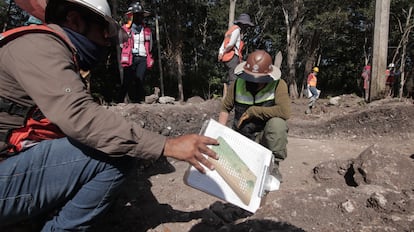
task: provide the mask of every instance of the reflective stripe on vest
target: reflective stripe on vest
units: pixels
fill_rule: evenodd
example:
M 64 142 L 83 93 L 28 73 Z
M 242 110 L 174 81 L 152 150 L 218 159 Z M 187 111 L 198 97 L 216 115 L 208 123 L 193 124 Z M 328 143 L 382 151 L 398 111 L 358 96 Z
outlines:
M 128 67 L 132 65 L 133 58 L 132 51 L 134 41 L 133 34 L 130 29 L 130 25 L 129 27 L 128 24 L 125 24 L 122 28 L 124 29 L 128 36 L 127 40 L 123 43 L 121 53 L 121 63 L 122 67 Z
M 235 84 L 235 93 L 234 100 L 235 98 L 234 111 L 235 113 L 233 123 L 233 129 L 246 136 L 254 140 L 254 132 L 261 131 L 264 127 L 266 121 L 261 120 L 254 118 L 249 120 L 240 127 L 238 125 L 240 118 L 247 109 L 252 106 L 270 107 L 275 105 L 275 91 L 277 87 L 279 81 L 274 81 L 268 84 L 254 96 L 246 89 L 246 81 L 242 79 L 238 78 Z
M 275 98 L 275 91 L 278 81 L 274 81 L 268 84 L 254 96 L 246 89 L 246 81 L 242 79 L 238 79 L 236 83 L 235 90 L 235 102 L 248 105 L 261 104 L 265 102 L 274 100 Z
M 139 47 L 139 34 L 138 37 L 134 37 L 134 34 L 131 29 L 132 24 L 126 24 L 122 26 L 122 27 L 128 35 L 128 39 L 123 43 L 121 51 L 121 63 L 122 67 L 128 67 L 132 65 L 133 61 L 133 55 L 132 51 L 135 45 L 134 43 L 138 44 L 137 46 Z M 152 56 L 151 47 L 151 29 L 143 24 L 142 23 L 143 28 L 144 46 L 147 59 L 147 68 L 152 68 L 154 61 Z

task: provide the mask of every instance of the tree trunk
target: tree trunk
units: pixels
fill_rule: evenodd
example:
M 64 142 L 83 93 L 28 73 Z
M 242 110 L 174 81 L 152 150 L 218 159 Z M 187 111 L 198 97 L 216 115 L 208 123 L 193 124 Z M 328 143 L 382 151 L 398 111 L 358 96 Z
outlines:
M 8 25 L 8 21 L 11 17 L 10 16 L 11 8 L 14 1 L 12 0 L 9 3 L 7 10 L 6 19 L 4 22 L 3 26 L 3 30 L 2 30 L 4 33 L 7 29 Z
M 296 79 L 296 62 L 298 55 L 299 43 L 300 31 L 299 33 L 300 26 L 303 20 L 302 12 L 303 6 L 303 0 L 294 0 L 292 4 L 291 11 L 290 13 L 286 8 L 282 6 L 282 9 L 284 14 L 287 31 L 286 36 L 287 34 L 287 57 L 288 75 L 286 78 L 287 83 L 289 87 L 290 96 L 293 100 L 299 97 L 297 86 Z
M 407 58 L 407 46 L 411 30 L 414 26 L 411 22 L 411 16 L 413 11 L 413 7 L 409 7 L 411 8 L 408 11 L 407 18 L 406 18 L 404 30 L 402 32 L 402 37 L 398 46 L 397 51 L 396 49 L 393 59 L 393 63 L 396 58 L 400 48 L 402 49 L 401 57 L 400 74 L 401 72 L 400 79 L 400 83 L 399 94 L 400 100 L 402 99 L 405 81 L 405 62 Z
M 375 19 L 374 37 L 373 50 L 373 57 L 371 79 L 370 84 L 369 101 L 381 99 L 385 96 L 385 73 L 387 58 L 388 37 L 389 29 L 389 20 L 390 4 L 390 0 L 376 0 Z
M 158 64 L 159 72 L 160 84 L 161 96 L 165 96 L 164 83 L 163 70 L 162 63 L 161 48 L 160 39 L 160 35 L 159 30 L 160 32 L 159 26 L 158 11 L 157 9 L 157 13 L 155 15 L 156 36 L 157 51 L 158 57 Z
M 164 23 L 163 27 L 172 30 L 171 32 L 167 30 L 165 33 L 166 41 L 166 47 L 164 51 L 166 61 L 169 75 L 176 79 L 178 87 L 177 100 L 181 102 L 184 101 L 183 81 L 184 71 L 183 55 L 184 41 L 182 33 L 182 25 L 183 17 L 179 10 L 179 5 L 175 5 L 173 9 L 169 9 L 170 11 L 173 10 L 174 14 L 170 14 L 172 17 L 166 17 Z M 176 25 L 174 27 L 170 27 L 166 24 Z M 165 7 L 164 10 L 168 10 Z M 166 12 L 161 12 L 162 14 Z
M 312 67 L 316 66 L 317 62 L 317 51 L 319 50 L 320 44 L 320 39 L 321 31 L 319 30 L 315 30 L 310 41 L 309 42 L 309 49 L 307 50 L 305 58 L 304 57 L 305 63 L 305 68 L 304 70 L 302 83 L 301 90 L 301 97 L 303 96 L 304 90 L 307 83 L 307 76 L 311 71 Z
M 229 11 L 229 22 L 228 26 L 229 28 L 233 25 L 235 13 L 236 0 L 230 0 Z
M 112 9 L 118 9 L 119 7 L 118 0 L 111 0 Z M 118 14 L 116 10 L 112 10 L 112 17 L 116 19 L 118 18 Z
M 177 49 L 175 55 L 175 61 L 177 65 L 177 72 L 178 90 L 178 101 L 182 102 L 184 101 L 183 84 L 183 73 L 184 68 L 182 56 L 182 51 Z

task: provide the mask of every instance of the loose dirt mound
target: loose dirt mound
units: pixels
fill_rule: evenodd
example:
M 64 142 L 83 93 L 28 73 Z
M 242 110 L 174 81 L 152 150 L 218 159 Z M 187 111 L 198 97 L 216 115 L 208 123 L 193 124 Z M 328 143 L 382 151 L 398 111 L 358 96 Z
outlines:
M 143 127 L 149 130 L 168 135 L 176 136 L 188 133 L 199 133 L 203 122 L 208 119 L 213 118 L 217 119 L 220 105 L 220 100 L 210 100 L 197 103 L 185 103 L 165 104 L 141 104 L 143 105 L 135 104 L 120 104 L 110 107 L 110 109 L 121 114 L 129 120 L 137 122 Z
M 330 104 L 328 99 L 320 99 L 317 106 L 310 115 L 303 114 L 306 108 L 307 99 L 300 99 L 292 102 L 293 115 L 289 122 L 289 134 L 288 157 L 281 165 L 284 181 L 279 190 L 268 194 L 263 205 L 254 215 L 184 185 L 181 179 L 188 164 L 171 160 L 163 160 L 153 163 L 138 162 L 137 171 L 132 177 L 127 188 L 104 223 L 96 231 L 414 231 L 414 171 L 413 118 L 414 108 L 412 102 L 401 102 L 391 99 L 366 104 L 359 98 L 352 95 L 343 95 L 337 105 Z M 170 135 L 180 135 L 186 133 L 198 133 L 204 120 L 218 117 L 219 100 L 211 100 L 195 104 L 155 105 L 119 105 L 110 108 L 151 130 Z
M 387 150 L 380 146 L 371 146 L 355 159 L 324 162 L 316 166 L 313 170 L 313 176 L 318 185 L 309 191 L 296 191 L 277 200 L 279 204 L 274 210 L 265 206 L 259 215 L 264 216 L 268 213 L 276 214 L 275 210 L 282 215 L 281 220 L 290 222 L 307 230 L 328 231 L 412 231 L 413 227 L 414 191 L 413 187 L 414 163 L 411 157 Z M 285 209 L 292 210 L 288 215 Z
M 414 116 L 414 108 L 412 103 L 389 101 L 386 100 L 381 102 L 377 102 L 376 105 L 366 105 L 362 107 L 358 105 L 354 106 L 347 106 L 349 112 L 333 112 L 331 117 L 327 117 L 325 112 L 341 110 L 341 106 L 330 106 L 327 104 L 321 107 L 323 111 L 320 118 L 315 118 L 316 116 L 308 116 L 313 118 L 313 120 L 302 119 L 304 121 L 299 121 L 300 119 L 294 119 L 294 122 L 290 121 L 290 124 L 294 129 L 290 131 L 290 135 L 293 136 L 308 138 L 323 138 L 338 139 L 342 138 L 351 139 L 363 139 L 383 137 L 392 137 L 396 139 L 408 139 L 413 132 L 414 124 L 413 114 Z
M 288 123 L 290 128 L 289 132 L 289 136 L 301 138 L 340 139 L 364 139 L 382 137 L 386 137 L 398 139 L 408 139 L 413 132 L 414 124 L 414 108 L 412 102 L 408 101 L 399 101 L 395 99 L 385 99 L 368 104 L 364 103 L 362 99 L 353 95 L 341 95 L 338 105 L 331 105 L 328 99 L 320 99 L 312 114 L 308 115 L 304 113 L 306 108 L 307 99 L 298 99 L 292 102 L 292 116 Z M 157 104 L 145 104 L 141 105 L 135 104 L 120 104 L 116 106 L 110 107 L 110 109 L 123 115 L 128 119 L 140 123 L 144 128 L 162 133 L 167 133 L 170 135 L 181 135 L 187 133 L 198 133 L 202 125 L 202 122 L 210 118 L 218 119 L 218 114 L 220 107 L 220 100 L 209 100 L 207 101 L 193 103 Z
M 387 99 L 366 104 L 359 98 L 352 95 L 343 95 L 334 105 L 327 99 L 319 99 L 316 107 L 311 114 L 305 114 L 307 99 L 299 99 L 292 102 L 292 117 L 288 120 L 289 131 L 288 158 L 280 164 L 283 180 L 279 190 L 269 193 L 263 201 L 263 205 L 254 215 L 185 185 L 182 179 L 188 164 L 180 161 L 161 159 L 155 162 L 137 161 L 136 168 L 128 181 L 127 186 L 107 216 L 99 221 L 95 231 L 103 232 L 154 231 L 160 232 L 181 231 L 207 232 L 214 231 L 400 231 L 414 232 L 414 121 L 414 104 L 410 101 L 398 101 L 394 99 Z M 218 119 L 220 100 L 210 100 L 190 103 L 128 105 L 120 104 L 108 108 L 140 124 L 147 129 L 171 136 L 181 135 L 187 133 L 198 133 L 204 121 L 210 118 Z

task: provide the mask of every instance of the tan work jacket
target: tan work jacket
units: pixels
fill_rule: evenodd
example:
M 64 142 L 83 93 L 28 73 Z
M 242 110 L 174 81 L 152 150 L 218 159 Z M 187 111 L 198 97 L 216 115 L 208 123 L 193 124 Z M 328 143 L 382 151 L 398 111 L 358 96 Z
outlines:
M 72 57 L 72 53 L 61 40 L 53 35 L 41 33 L 30 33 L 22 36 L 8 43 L 0 49 L 0 96 L 24 105 L 37 105 L 46 117 L 55 124 L 68 136 L 84 144 L 97 149 L 111 156 L 119 156 L 126 155 L 143 158 L 157 158 L 162 154 L 166 137 L 143 129 L 137 124 L 128 121 L 120 115 L 104 108 L 96 103 L 88 92 L 77 71 Z M 11 117 L 6 113 L 0 111 L 0 130 L 4 131 L 10 125 L 14 123 Z M 63 29 L 56 25 L 49 26 L 64 34 Z

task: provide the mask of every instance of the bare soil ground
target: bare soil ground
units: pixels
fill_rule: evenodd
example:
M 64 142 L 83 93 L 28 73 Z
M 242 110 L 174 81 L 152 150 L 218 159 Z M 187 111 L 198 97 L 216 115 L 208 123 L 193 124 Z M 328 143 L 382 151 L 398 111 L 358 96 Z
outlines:
M 162 160 L 155 162 L 137 162 L 137 167 L 117 203 L 98 227 L 96 231 L 151 231 L 156 232 L 183 231 L 374 231 L 414 231 L 414 106 L 411 100 L 386 99 L 366 104 L 361 98 L 351 95 L 342 95 L 337 105 L 330 104 L 328 99 L 319 99 L 316 107 L 311 114 L 305 114 L 307 99 L 300 99 L 292 102 L 293 115 L 288 121 L 289 131 L 288 158 L 280 164 L 283 180 L 279 190 L 269 193 L 264 200 L 261 208 L 254 214 L 249 213 L 209 195 L 187 186 L 183 183 L 183 175 L 189 164 L 174 160 Z M 109 107 L 131 120 L 137 121 L 146 128 L 173 136 L 188 133 L 198 133 L 204 120 L 211 118 L 217 119 L 220 100 L 204 101 L 194 98 L 183 104 L 120 105 Z
M 289 131 L 288 158 L 280 164 L 283 181 L 278 191 L 270 192 L 264 200 L 261 208 L 254 215 L 188 186 L 183 183 L 183 175 L 189 164 L 174 160 L 161 160 L 154 163 L 137 161 L 137 167 L 117 203 L 98 227 L 96 231 L 151 231 L 156 232 L 183 231 L 374 231 L 414 231 L 414 106 L 411 100 L 386 99 L 366 104 L 361 98 L 351 95 L 342 95 L 337 105 L 330 104 L 328 99 L 319 99 L 317 106 L 311 114 L 305 114 L 307 99 L 300 99 L 292 102 L 293 115 L 288 121 Z M 194 97 L 184 104 L 118 105 L 110 108 L 139 123 L 145 128 L 173 136 L 188 133 L 198 133 L 204 120 L 211 118 L 217 119 L 220 100 L 203 101 Z

